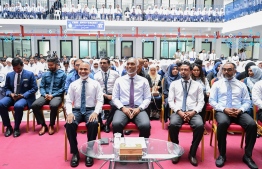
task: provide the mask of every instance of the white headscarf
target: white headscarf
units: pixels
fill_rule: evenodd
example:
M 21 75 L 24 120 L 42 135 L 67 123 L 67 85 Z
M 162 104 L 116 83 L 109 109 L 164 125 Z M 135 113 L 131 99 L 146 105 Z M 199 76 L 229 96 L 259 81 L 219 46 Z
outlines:
M 100 71 L 99 62 L 99 60 L 94 60 L 92 66 L 91 65 L 91 69 L 94 73 L 98 73 L 96 72 Z M 94 68 L 94 64 L 98 63 L 96 64 L 98 64 L 98 68 Z

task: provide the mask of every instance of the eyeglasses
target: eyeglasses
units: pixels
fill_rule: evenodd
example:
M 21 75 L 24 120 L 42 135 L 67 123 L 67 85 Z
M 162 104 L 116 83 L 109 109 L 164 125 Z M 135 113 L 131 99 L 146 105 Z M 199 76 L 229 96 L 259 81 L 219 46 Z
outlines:
M 227 72 L 225 71 L 230 72 L 234 70 L 231 68 L 228 69 L 222 68 L 222 71 Z
M 79 67 L 81 65 L 79 64 L 75 64 L 75 66 Z

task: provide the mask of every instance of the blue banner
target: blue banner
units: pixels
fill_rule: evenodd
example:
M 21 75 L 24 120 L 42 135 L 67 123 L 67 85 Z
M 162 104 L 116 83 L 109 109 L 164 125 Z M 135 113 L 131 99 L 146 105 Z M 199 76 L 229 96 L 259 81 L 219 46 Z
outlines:
M 96 21 L 98 20 L 67 20 L 67 30 L 82 31 L 105 31 L 105 22 L 102 20 Z

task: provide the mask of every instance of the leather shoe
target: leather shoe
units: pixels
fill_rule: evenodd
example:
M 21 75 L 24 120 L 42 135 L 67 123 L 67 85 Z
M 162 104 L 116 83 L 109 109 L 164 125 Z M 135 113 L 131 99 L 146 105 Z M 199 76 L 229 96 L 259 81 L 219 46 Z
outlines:
M 189 154 L 188 157 L 188 158 L 190 162 L 193 166 L 197 166 L 198 165 L 198 161 L 197 161 L 196 157 L 194 157 Z
M 132 130 L 125 130 L 124 134 L 126 135 L 130 135 L 132 132 Z
M 9 137 L 13 132 L 13 128 L 11 127 L 6 127 L 5 137 Z
M 179 162 L 180 158 L 181 157 L 176 157 L 172 159 L 172 163 L 175 164 L 177 164 Z
M 219 167 L 223 167 L 226 160 L 226 158 L 227 157 L 223 156 L 220 155 L 216 160 L 216 166 Z
M 249 168 L 252 169 L 258 169 L 258 167 L 255 163 L 252 158 L 245 155 L 243 157 L 243 162 L 248 165 Z
M 77 167 L 79 165 L 79 161 L 80 157 L 79 158 L 79 153 L 75 153 L 77 154 L 73 154 L 70 164 L 71 167 Z
M 109 133 L 110 131 L 110 126 L 106 124 L 104 127 L 104 132 Z
M 19 137 L 20 135 L 20 130 L 19 129 L 15 129 L 13 135 L 13 137 Z
M 39 134 L 40 136 L 45 134 L 48 130 L 47 126 L 42 126 L 41 131 L 40 129 Z
M 48 131 L 49 135 L 53 135 L 55 131 L 54 128 L 54 126 L 49 126 L 49 130 Z
M 94 163 L 93 158 L 89 157 L 86 157 L 85 163 L 86 167 L 90 167 L 93 166 Z

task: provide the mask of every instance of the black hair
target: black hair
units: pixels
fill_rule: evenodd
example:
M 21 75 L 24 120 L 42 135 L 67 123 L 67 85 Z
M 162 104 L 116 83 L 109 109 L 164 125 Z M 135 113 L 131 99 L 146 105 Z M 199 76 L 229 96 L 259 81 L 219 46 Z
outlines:
M 189 63 L 191 62 L 185 61 L 181 63 L 181 67 L 183 65 L 185 65 L 189 66 L 191 72 L 193 69 L 193 68 L 191 64 Z
M 69 61 L 64 61 L 63 64 L 64 65 L 68 64 L 69 66 Z
M 107 57 L 105 57 L 100 60 L 106 60 L 109 65 L 110 65 L 110 59 Z
M 193 62 L 199 65 L 202 65 L 203 63 L 203 61 L 199 59 L 197 59 Z
M 75 60 L 74 61 L 74 65 L 75 65 L 77 61 L 81 60 L 81 62 L 85 62 L 81 59 L 77 59 Z
M 28 58 L 24 58 L 24 62 L 25 61 L 29 62 L 29 59 Z
M 18 57 L 13 59 L 12 58 L 12 63 L 11 63 L 13 67 L 18 66 L 18 65 L 23 66 L 23 61 L 19 58 Z
M 236 69 L 237 68 L 235 63 L 231 62 L 227 62 L 224 64 L 229 64 L 233 65 L 234 69 Z
M 192 66 L 193 70 L 195 66 L 199 68 L 197 69 L 199 69 L 200 73 L 199 77 L 204 84 L 205 84 L 205 77 L 202 67 L 203 66 L 196 63 L 193 63 Z M 193 80 L 196 80 L 197 77 L 194 76 L 192 72 L 191 76 Z
M 148 58 L 145 58 L 143 59 L 147 60 L 148 63 L 149 61 L 149 59 Z
M 57 58 L 53 57 L 50 58 L 46 61 L 48 62 L 52 62 L 56 64 L 59 64 L 59 62 Z

